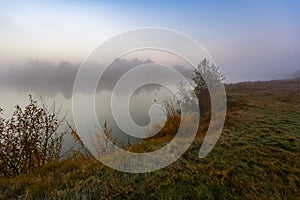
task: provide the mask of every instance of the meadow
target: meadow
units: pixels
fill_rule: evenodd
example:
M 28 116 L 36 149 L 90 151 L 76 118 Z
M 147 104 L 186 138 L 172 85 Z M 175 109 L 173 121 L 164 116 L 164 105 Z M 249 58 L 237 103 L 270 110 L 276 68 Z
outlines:
M 187 152 L 178 160 L 166 168 L 149 173 L 137 174 L 124 173 L 108 168 L 97 161 L 76 151 L 69 158 L 49 163 L 31 172 L 14 177 L 0 179 L 0 199 L 299 199 L 300 193 L 300 96 L 297 92 L 297 80 L 277 80 L 276 81 L 254 82 L 246 82 L 226 85 L 228 110 L 225 125 L 221 137 L 212 151 L 203 159 L 198 158 L 198 152 L 208 126 L 209 113 L 202 117 L 197 137 Z M 150 151 L 166 144 L 172 138 L 169 134 L 128 147 L 132 151 Z

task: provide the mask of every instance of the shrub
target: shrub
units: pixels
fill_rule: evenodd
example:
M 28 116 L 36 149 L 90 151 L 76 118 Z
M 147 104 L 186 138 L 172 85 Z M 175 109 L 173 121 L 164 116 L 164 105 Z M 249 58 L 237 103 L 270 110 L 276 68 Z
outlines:
M 19 106 L 14 107 L 16 108 L 10 120 L 6 120 L 0 117 L 0 162 L 1 172 L 0 176 L 14 176 L 23 173 L 27 173 L 49 161 L 51 161 L 59 158 L 60 151 L 62 146 L 64 132 L 59 132 L 59 128 L 64 120 L 58 117 L 59 112 L 55 108 L 55 103 L 48 110 L 44 103 L 41 106 L 29 95 L 29 103 L 24 110 Z
M 202 115 L 209 111 L 210 109 L 211 104 L 210 99 L 208 88 L 208 86 L 212 87 L 216 87 L 222 84 L 222 83 L 225 79 L 225 77 L 220 73 L 219 68 L 214 63 L 210 64 L 208 60 L 205 57 L 198 65 L 197 69 L 194 70 L 194 75 L 192 79 L 194 83 L 194 91 L 198 99 L 199 103 L 199 107 L 201 115 Z

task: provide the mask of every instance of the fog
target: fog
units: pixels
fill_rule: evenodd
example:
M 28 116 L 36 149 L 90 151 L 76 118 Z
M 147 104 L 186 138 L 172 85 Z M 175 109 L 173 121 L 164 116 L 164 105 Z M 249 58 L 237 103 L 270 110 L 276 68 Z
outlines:
M 0 102 L 0 107 L 4 109 L 3 117 L 8 118 L 13 114 L 14 106 L 19 105 L 23 108 L 28 102 L 29 94 L 31 94 L 38 100 L 43 99 L 49 105 L 54 102 L 58 106 L 62 106 L 61 115 L 67 114 L 66 120 L 74 127 L 72 108 L 72 93 L 74 81 L 80 64 L 74 64 L 66 61 L 55 64 L 48 62 L 33 60 L 22 65 L 18 65 L 7 67 L 2 67 L 0 77 L 0 91 L 1 95 Z M 92 134 L 98 130 L 97 125 L 102 126 L 106 120 L 109 126 L 112 130 L 117 143 L 123 143 L 128 142 L 135 143 L 137 139 L 129 136 L 122 132 L 120 128 L 116 125 L 113 119 L 110 108 L 110 103 L 111 93 L 116 83 L 124 73 L 137 66 L 145 64 L 151 64 L 155 62 L 150 59 L 142 60 L 136 58 L 132 59 L 121 58 L 114 61 L 103 74 L 103 78 L 99 82 L 95 98 L 96 102 L 96 110 L 99 123 L 86 127 L 86 134 Z M 154 103 L 162 104 L 164 99 L 175 96 L 166 89 L 158 85 L 152 84 L 148 84 L 136 90 L 133 95 L 130 101 L 130 111 L 133 121 L 141 126 L 145 126 L 150 122 L 149 113 L 149 109 Z M 190 80 L 193 71 L 186 66 L 178 65 L 173 67 Z M 74 142 L 70 136 L 67 136 L 64 148 L 66 150 Z M 177 80 L 165 76 L 166 84 L 172 85 L 177 84 Z M 82 91 L 79 91 L 80 95 L 85 95 L 92 96 L 88 89 L 84 87 Z M 91 74 L 98 67 L 105 67 L 101 64 L 93 63 L 91 67 Z M 156 71 L 149 71 L 148 76 L 157 76 Z M 82 84 L 89 87 L 89 80 L 85 80 L 88 82 Z M 90 119 L 82 116 L 82 120 L 89 121 Z M 118 94 L 121 99 L 122 93 Z

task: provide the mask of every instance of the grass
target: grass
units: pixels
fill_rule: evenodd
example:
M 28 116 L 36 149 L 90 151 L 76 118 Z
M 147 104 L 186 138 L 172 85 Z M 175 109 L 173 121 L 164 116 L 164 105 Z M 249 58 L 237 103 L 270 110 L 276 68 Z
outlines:
M 1 178 L 0 183 L 0 199 L 262 199 L 299 199 L 300 193 L 300 95 L 295 94 L 296 85 L 293 80 L 281 81 L 242 83 L 226 86 L 228 97 L 228 109 L 226 121 L 221 137 L 214 149 L 203 159 L 198 158 L 199 149 L 206 129 L 209 116 L 203 117 L 198 136 L 187 152 L 178 160 L 171 165 L 158 171 L 142 174 L 132 174 L 119 172 L 104 166 L 93 159 L 77 156 L 62 161 L 50 163 L 30 174 L 24 174 L 14 178 Z M 166 144 L 171 138 L 167 136 L 140 143 L 130 148 L 135 152 L 150 151 Z

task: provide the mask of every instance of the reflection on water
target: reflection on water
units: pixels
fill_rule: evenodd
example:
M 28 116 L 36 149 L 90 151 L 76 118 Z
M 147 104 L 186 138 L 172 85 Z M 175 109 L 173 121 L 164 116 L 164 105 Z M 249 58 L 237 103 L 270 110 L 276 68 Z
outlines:
M 75 128 L 72 111 L 72 98 L 67 98 L 61 94 L 57 94 L 53 96 L 49 96 L 30 91 L 20 92 L 4 89 L 0 89 L 1 96 L 0 101 L 0 107 L 4 109 L 2 116 L 7 119 L 11 117 L 16 105 L 20 105 L 23 109 L 28 104 L 29 94 L 32 94 L 35 99 L 39 100 L 42 98 L 49 107 L 54 101 L 58 109 L 61 105 L 62 107 L 60 113 L 62 118 L 66 114 L 66 119 L 71 126 Z M 140 126 L 146 126 L 149 122 L 149 108 L 154 104 L 163 104 L 164 99 L 172 96 L 170 91 L 157 85 L 147 85 L 140 88 L 135 92 L 130 101 L 130 113 L 133 121 Z M 111 92 L 105 91 L 96 94 L 96 110 L 99 124 L 101 127 L 106 120 L 108 123 L 108 127 L 112 129 L 112 135 L 116 143 L 120 146 L 135 143 L 141 139 L 130 136 L 123 132 L 114 122 L 108 108 L 106 106 L 110 100 Z M 65 151 L 71 147 L 74 143 L 73 138 L 69 134 L 65 137 L 64 142 L 63 151 Z M 85 127 L 87 136 L 88 137 L 95 132 L 99 132 L 98 124 L 91 124 L 90 127 Z M 82 120 L 85 120 L 83 124 L 91 120 L 82 115 Z M 66 126 L 61 129 L 65 130 Z M 77 124 L 77 126 L 81 126 L 81 124 Z M 163 114 L 161 111 L 159 115 Z M 108 101 L 105 103 L 102 101 Z

